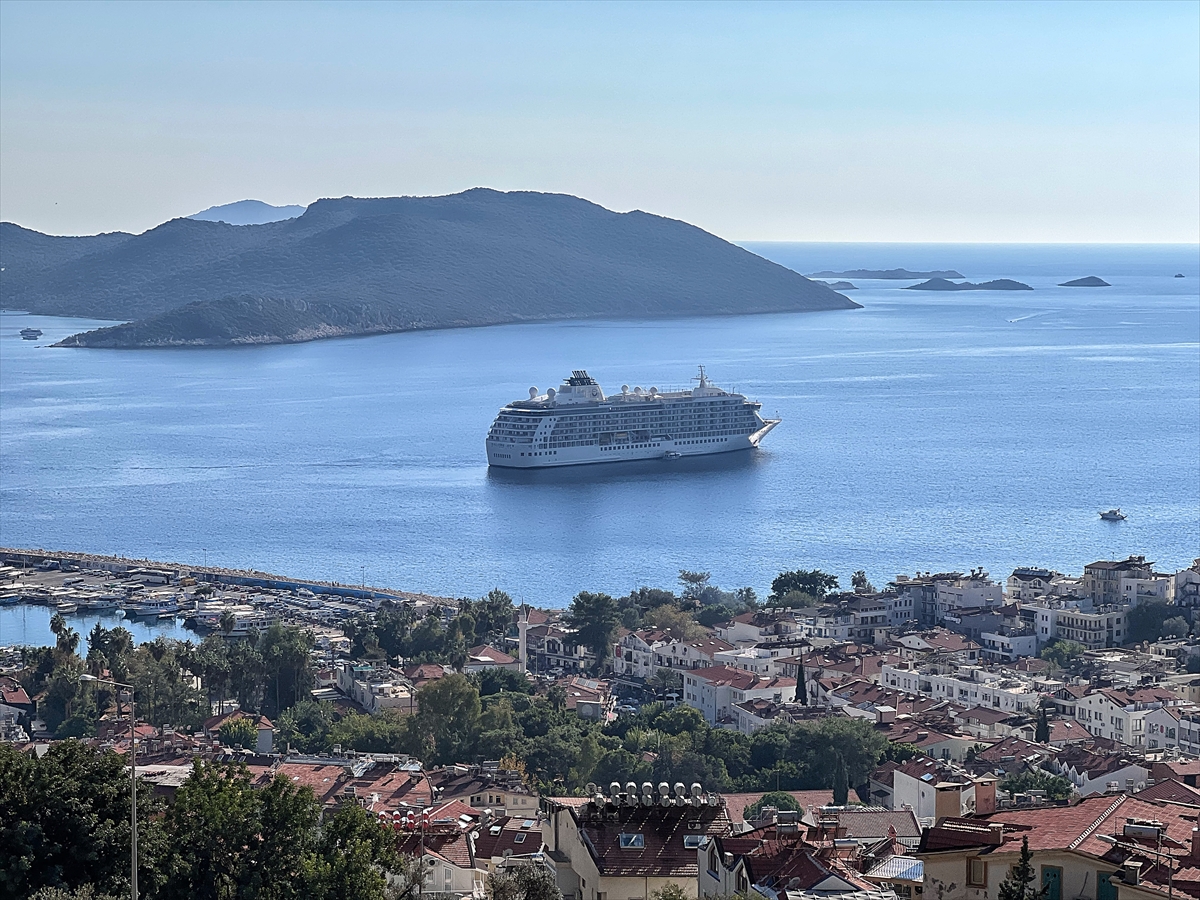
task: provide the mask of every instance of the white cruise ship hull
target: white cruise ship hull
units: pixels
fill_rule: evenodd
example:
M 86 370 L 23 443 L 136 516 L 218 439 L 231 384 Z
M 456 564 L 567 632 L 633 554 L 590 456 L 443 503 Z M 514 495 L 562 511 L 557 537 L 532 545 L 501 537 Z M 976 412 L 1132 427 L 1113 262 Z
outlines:
M 764 420 L 762 428 L 750 435 L 735 435 L 686 439 L 656 439 L 640 442 L 616 443 L 603 447 L 591 445 L 544 450 L 527 449 L 488 440 L 486 446 L 489 466 L 510 468 L 540 468 L 644 460 L 670 460 L 676 458 L 707 455 L 754 449 L 765 435 L 778 425 L 780 420 Z

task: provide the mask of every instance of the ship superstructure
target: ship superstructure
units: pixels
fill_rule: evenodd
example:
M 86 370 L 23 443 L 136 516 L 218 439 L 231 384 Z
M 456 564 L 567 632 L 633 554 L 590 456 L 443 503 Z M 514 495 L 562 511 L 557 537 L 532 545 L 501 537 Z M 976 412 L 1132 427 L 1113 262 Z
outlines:
M 671 459 L 755 448 L 780 419 L 762 419 L 760 404 L 711 384 L 701 366 L 696 387 L 687 390 L 663 391 L 623 385 L 620 393 L 606 396 L 598 383 L 583 370 L 574 370 L 558 389 L 550 389 L 543 394 L 531 387 L 528 399 L 513 401 L 500 411 L 485 440 L 489 466 L 534 468 L 641 459 Z

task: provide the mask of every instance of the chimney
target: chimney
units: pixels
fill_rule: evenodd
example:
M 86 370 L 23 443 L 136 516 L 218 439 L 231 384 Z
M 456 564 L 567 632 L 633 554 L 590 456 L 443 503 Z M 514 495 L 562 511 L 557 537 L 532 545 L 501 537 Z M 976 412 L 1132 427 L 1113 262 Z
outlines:
M 985 815 L 996 811 L 996 783 L 994 779 L 988 778 L 982 778 L 975 781 L 975 815 Z
M 1124 865 L 1124 870 L 1123 883 L 1131 885 L 1136 885 L 1140 884 L 1141 876 L 1142 862 L 1127 861 Z
M 945 782 L 935 786 L 935 815 L 937 819 L 948 817 L 956 818 L 962 816 L 962 785 Z
M 1003 829 L 1004 827 L 1002 823 L 988 823 L 990 842 L 994 845 L 999 846 L 1003 844 Z

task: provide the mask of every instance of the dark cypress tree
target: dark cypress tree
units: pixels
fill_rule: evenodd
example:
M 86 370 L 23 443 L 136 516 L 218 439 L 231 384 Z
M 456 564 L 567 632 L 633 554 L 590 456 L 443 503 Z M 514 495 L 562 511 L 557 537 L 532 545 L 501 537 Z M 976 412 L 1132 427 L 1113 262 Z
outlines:
M 808 705 L 807 686 L 805 669 L 802 662 L 798 665 L 797 682 L 797 701 L 802 705 Z
M 848 803 L 849 793 L 849 775 L 844 761 L 839 754 L 837 758 L 832 789 L 834 806 L 844 806 Z
M 1039 712 L 1039 716 L 1035 732 L 1035 742 L 1044 744 L 1049 742 L 1050 738 L 1050 729 L 1046 707 L 1042 706 Z
M 1035 885 L 1036 874 L 1032 862 L 1032 854 L 1028 846 L 1028 836 L 1022 837 L 1022 846 L 1018 862 L 1011 869 L 999 886 L 998 900 L 1044 900 L 1047 891 L 1045 887 L 1039 889 Z

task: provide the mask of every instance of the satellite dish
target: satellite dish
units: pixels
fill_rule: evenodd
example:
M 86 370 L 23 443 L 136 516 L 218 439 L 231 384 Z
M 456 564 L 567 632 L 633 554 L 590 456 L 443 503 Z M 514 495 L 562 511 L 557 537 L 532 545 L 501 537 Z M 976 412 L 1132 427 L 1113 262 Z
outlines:
M 551 388 L 547 390 L 547 398 L 550 400 L 554 400 L 556 393 L 555 389 Z
M 529 399 L 532 400 L 537 397 L 539 392 L 537 387 L 531 386 L 529 389 Z
M 657 395 L 658 391 L 657 387 L 656 386 L 652 386 L 649 390 L 649 392 L 652 397 Z
M 629 387 L 626 383 L 621 386 L 621 390 L 623 394 L 627 394 L 629 391 Z

